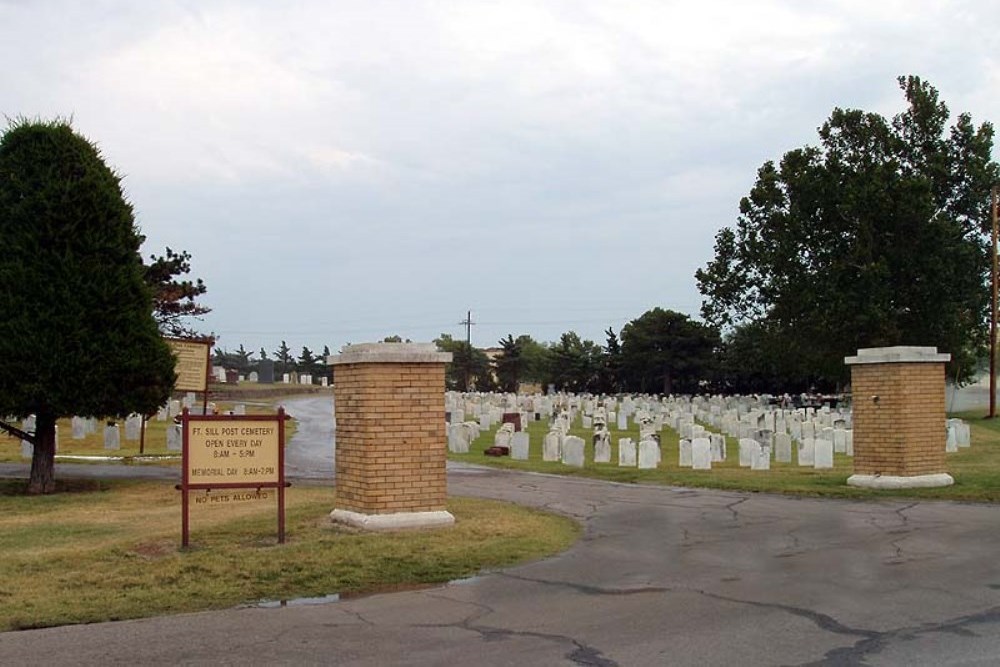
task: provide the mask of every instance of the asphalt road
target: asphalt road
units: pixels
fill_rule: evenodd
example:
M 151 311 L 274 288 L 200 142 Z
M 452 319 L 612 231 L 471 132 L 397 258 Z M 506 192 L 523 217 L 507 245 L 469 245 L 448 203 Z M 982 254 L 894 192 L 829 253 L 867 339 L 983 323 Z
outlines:
M 568 551 L 556 557 L 442 587 L 313 605 L 241 609 L 123 622 L 0 634 L 0 664 L 129 664 L 556 665 L 1000 665 L 1000 507 L 946 502 L 854 502 L 632 485 L 456 466 L 448 468 L 450 493 L 503 499 L 570 515 L 584 525 L 584 537 Z

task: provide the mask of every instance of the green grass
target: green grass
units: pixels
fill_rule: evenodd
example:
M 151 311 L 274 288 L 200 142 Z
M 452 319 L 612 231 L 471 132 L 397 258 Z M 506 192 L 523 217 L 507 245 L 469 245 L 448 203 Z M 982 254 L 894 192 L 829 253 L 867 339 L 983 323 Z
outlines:
M 0 481 L 0 631 L 103 621 L 223 608 L 262 601 L 363 593 L 438 583 L 552 554 L 567 548 L 579 535 L 579 527 L 569 519 L 494 501 L 454 498 L 447 503 L 457 522 L 452 528 L 384 534 L 345 532 L 333 528 L 327 516 L 336 503 L 333 488 L 294 486 L 287 492 L 287 542 L 277 545 L 274 499 L 234 504 L 196 505 L 191 506 L 191 548 L 180 549 L 180 493 L 166 483 L 61 480 L 61 492 L 47 496 L 22 496 L 23 481 Z
M 679 467 L 679 435 L 666 426 L 661 433 L 662 462 L 656 470 L 617 467 L 618 439 L 624 437 L 638 441 L 638 427 L 619 432 L 611 423 L 612 463 L 594 463 L 590 431 L 577 426 L 569 432 L 584 439 L 586 465 L 582 468 L 567 467 L 557 462 L 541 461 L 542 443 L 549 424 L 545 421 L 529 423 L 529 461 L 516 461 L 506 457 L 487 457 L 482 452 L 493 443 L 496 426 L 482 434 L 472 445 L 468 454 L 448 454 L 452 460 L 515 469 L 584 477 L 629 483 L 651 483 L 679 486 L 848 498 L 906 497 L 915 498 L 936 498 L 969 501 L 1000 502 L 1000 420 L 983 420 L 980 413 L 957 414 L 971 424 L 972 446 L 947 455 L 947 468 L 955 479 L 954 486 L 930 489 L 881 490 L 861 489 L 847 486 L 846 481 L 853 471 L 852 459 L 844 454 L 834 454 L 834 469 L 820 470 L 773 462 L 769 471 L 753 471 L 738 466 L 738 447 L 736 439 L 727 437 L 727 462 L 713 464 L 712 471 L 698 471 Z

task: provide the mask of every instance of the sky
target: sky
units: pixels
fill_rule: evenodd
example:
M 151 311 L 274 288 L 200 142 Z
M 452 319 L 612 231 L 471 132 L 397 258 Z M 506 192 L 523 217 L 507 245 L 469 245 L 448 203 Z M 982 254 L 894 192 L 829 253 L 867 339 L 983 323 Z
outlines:
M 992 1 L 756 1 L 438 0 L 287 2 L 0 0 L 0 112 L 7 117 L 71 118 L 73 128 L 99 145 L 107 163 L 119 172 L 145 241 L 143 255 L 186 249 L 209 292 L 200 300 L 213 311 L 195 326 L 217 336 L 217 347 L 275 351 L 284 339 L 295 354 L 398 336 L 424 343 L 444 333 L 462 339 L 469 310 L 473 345 L 490 348 L 509 333 L 554 342 L 567 330 L 603 344 L 606 334 L 656 306 L 698 317 L 701 301 L 693 273 L 712 259 L 715 233 L 736 222 L 739 199 L 749 192 L 760 164 L 817 139 L 816 131 L 835 106 L 895 114 L 905 105 L 895 77 L 914 73 L 933 83 L 953 113 L 970 112 L 975 122 L 1000 121 L 1000 40 Z

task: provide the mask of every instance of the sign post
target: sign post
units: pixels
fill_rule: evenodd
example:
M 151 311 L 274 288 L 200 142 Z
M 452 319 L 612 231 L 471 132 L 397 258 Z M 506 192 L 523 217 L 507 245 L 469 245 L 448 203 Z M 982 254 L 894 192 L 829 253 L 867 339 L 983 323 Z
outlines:
M 286 486 L 284 474 L 284 411 L 281 407 L 276 415 L 249 415 L 241 416 L 219 415 L 190 415 L 186 408 L 182 414 L 183 447 L 182 452 L 182 482 L 179 488 L 182 493 L 182 547 L 189 545 L 189 491 L 194 490 L 233 489 L 276 489 L 277 507 L 278 543 L 284 543 L 285 533 L 284 491 Z

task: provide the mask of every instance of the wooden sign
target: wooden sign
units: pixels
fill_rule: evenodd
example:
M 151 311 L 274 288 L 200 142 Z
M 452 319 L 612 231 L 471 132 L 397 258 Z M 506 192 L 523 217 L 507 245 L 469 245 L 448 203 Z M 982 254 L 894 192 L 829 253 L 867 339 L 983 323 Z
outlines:
M 174 389 L 181 391 L 207 392 L 210 366 L 210 351 L 214 341 L 210 339 L 191 339 L 165 338 L 176 358 L 175 370 L 177 377 Z
M 204 490 L 254 489 L 260 495 L 262 489 L 276 489 L 278 509 L 278 542 L 284 543 L 284 428 L 285 414 L 283 408 L 275 415 L 190 415 L 186 408 L 182 414 L 183 447 L 182 452 L 182 482 L 179 488 L 182 493 L 182 546 L 187 546 L 189 541 L 189 490 Z

